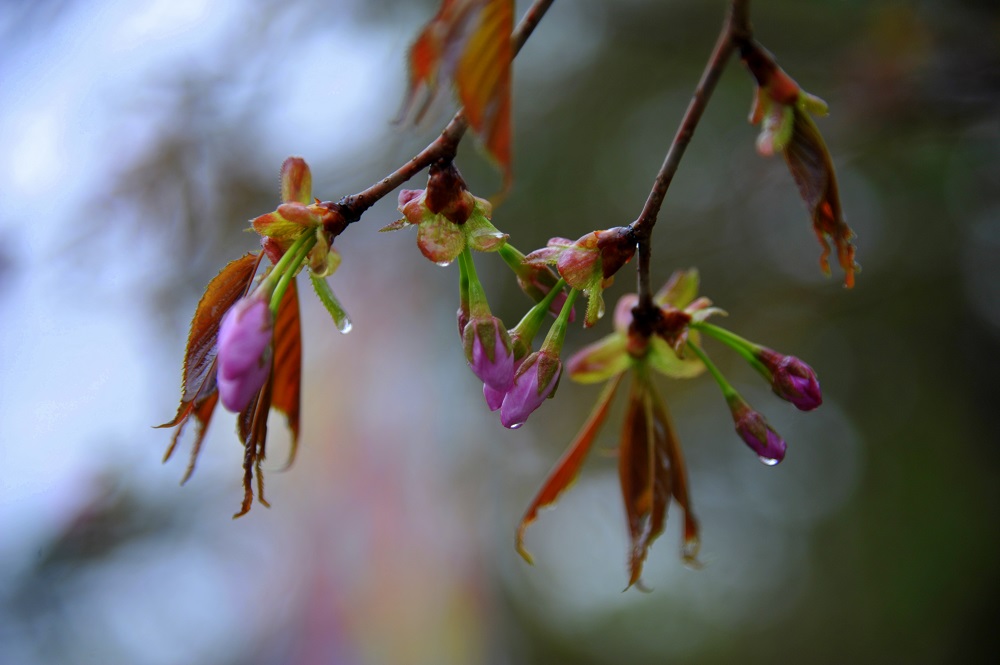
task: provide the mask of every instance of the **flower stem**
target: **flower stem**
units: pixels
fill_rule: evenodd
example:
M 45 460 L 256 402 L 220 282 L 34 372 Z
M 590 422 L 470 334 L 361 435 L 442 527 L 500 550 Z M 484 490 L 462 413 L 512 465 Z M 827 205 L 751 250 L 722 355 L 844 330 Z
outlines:
M 735 399 L 739 399 L 739 394 L 725 378 L 703 350 L 697 345 L 689 341 L 687 345 L 700 359 L 712 375 L 718 384 L 727 402 L 731 402 Z
M 278 280 L 270 300 L 270 307 L 272 314 L 276 317 L 282 300 L 290 282 L 294 279 L 303 262 L 316 241 L 316 235 L 312 233 L 306 233 L 298 239 L 281 258 L 268 277 L 278 274 Z
M 770 372 L 758 359 L 756 353 L 760 350 L 760 346 L 751 342 L 740 336 L 716 325 L 705 322 L 692 322 L 691 327 L 710 335 L 731 348 L 739 354 L 757 371 L 769 382 L 772 377 Z
M 532 342 L 541 326 L 547 316 L 553 301 L 565 286 L 565 280 L 561 278 L 545 296 L 542 300 L 537 303 L 528 311 L 517 325 L 512 332 L 517 334 L 529 344 Z
M 548 351 L 554 355 L 559 355 L 562 348 L 568 326 L 569 318 L 573 308 L 573 304 L 579 292 L 577 289 L 571 289 L 568 294 L 565 302 L 556 320 L 551 327 L 542 345 L 542 350 Z M 549 294 L 556 292 L 554 288 Z
M 465 275 L 467 279 L 467 293 L 471 316 L 474 318 L 484 318 L 492 316 L 485 293 L 474 266 L 474 260 L 471 251 L 467 245 L 463 250 L 459 257 L 460 265 L 464 264 L 465 271 Z

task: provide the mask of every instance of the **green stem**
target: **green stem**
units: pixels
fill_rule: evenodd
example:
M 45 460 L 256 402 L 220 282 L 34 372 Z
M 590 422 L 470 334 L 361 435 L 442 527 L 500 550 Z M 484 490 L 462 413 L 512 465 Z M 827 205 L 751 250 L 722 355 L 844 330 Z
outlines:
M 703 350 L 697 345 L 689 341 L 687 345 L 700 359 L 712 375 L 718 384 L 727 402 L 731 402 L 735 399 L 739 399 L 739 394 L 725 378 Z
M 466 264 L 464 253 L 458 256 L 459 274 L 460 308 L 467 316 L 470 316 L 470 293 L 469 295 L 470 283 L 467 265 Z
M 569 316 L 572 311 L 574 302 L 579 292 L 577 289 L 571 289 L 568 294 L 565 302 L 560 313 L 550 329 L 542 345 L 542 350 L 558 356 L 561 351 L 568 326 Z
M 270 301 L 270 308 L 273 316 L 277 317 L 278 309 L 290 282 L 294 279 L 303 262 L 316 241 L 316 233 L 307 233 L 298 239 L 279 261 L 270 275 L 279 274 L 278 281 Z M 293 258 L 288 259 L 289 255 Z
M 464 262 L 466 274 L 468 281 L 468 294 L 471 316 L 474 318 L 487 318 L 492 316 L 485 293 L 476 271 L 471 250 L 466 246 L 459 258 Z
M 767 380 L 771 381 L 772 377 L 770 371 L 758 360 L 757 355 L 761 347 L 730 331 L 710 323 L 704 322 L 692 322 L 691 327 L 710 335 L 739 353 L 747 362 Z
M 565 286 L 565 280 L 560 278 L 554 286 L 544 298 L 533 306 L 524 316 L 511 332 L 517 335 L 530 345 L 547 316 L 552 303 Z

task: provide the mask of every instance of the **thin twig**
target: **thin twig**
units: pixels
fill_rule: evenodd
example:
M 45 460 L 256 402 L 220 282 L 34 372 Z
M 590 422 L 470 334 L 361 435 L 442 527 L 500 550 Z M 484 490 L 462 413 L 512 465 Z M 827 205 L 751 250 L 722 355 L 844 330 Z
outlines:
M 459 110 L 434 141 L 391 174 L 359 193 L 345 197 L 339 201 L 340 211 L 349 223 L 357 222 L 363 213 L 379 200 L 426 168 L 432 163 L 441 159 L 453 159 L 456 153 L 458 146 L 468 127 L 463 108 Z M 516 56 L 555 0 L 536 0 L 524 14 L 511 36 L 512 58 Z
M 732 0 L 723 27 L 691 100 L 682 119 L 641 213 L 631 225 L 636 234 L 638 245 L 638 274 L 639 308 L 648 308 L 653 306 L 650 278 L 651 237 L 662 203 L 683 156 L 719 79 L 736 47 L 750 38 L 751 30 L 749 22 L 749 0 Z

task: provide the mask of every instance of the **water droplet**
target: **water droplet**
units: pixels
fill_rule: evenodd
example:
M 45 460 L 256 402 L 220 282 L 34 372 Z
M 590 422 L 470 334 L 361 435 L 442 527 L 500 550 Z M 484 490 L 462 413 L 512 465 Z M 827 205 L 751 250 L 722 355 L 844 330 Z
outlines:
M 518 429 L 525 423 L 523 422 L 518 422 L 520 423 L 515 423 L 511 424 L 508 428 L 514 430 L 514 429 Z
M 452 262 L 451 260 L 445 260 L 447 261 L 443 261 L 435 262 L 437 266 L 445 267 L 449 266 Z
M 781 461 L 774 458 L 770 458 L 761 456 L 759 458 L 761 462 L 768 466 L 775 466 Z
M 351 320 L 346 316 L 340 320 L 336 323 L 338 330 L 341 334 L 346 334 L 351 331 L 353 326 Z

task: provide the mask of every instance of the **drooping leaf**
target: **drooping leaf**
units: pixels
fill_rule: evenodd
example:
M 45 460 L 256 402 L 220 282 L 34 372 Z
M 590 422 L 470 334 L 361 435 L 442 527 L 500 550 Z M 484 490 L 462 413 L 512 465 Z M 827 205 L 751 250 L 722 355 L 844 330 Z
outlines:
M 248 290 L 259 263 L 260 254 L 249 253 L 239 259 L 232 261 L 214 278 L 210 281 L 198 305 L 190 328 L 182 374 L 182 396 L 174 419 L 157 427 L 177 427 L 163 460 L 170 459 L 188 420 L 193 415 L 196 421 L 196 436 L 192 449 L 190 461 L 181 483 L 187 482 L 192 473 L 218 399 L 215 371 L 218 329 L 223 315 Z
M 510 102 L 512 49 L 510 39 L 513 28 L 513 0 L 444 0 L 438 12 L 421 32 L 409 52 L 409 88 L 403 110 L 404 116 L 422 90 L 426 98 L 417 113 L 418 120 L 426 110 L 441 79 L 453 80 L 467 120 L 490 154 L 504 171 L 506 182 L 510 179 L 511 106 Z
M 654 383 L 649 386 L 653 399 L 653 418 L 664 435 L 657 438 L 658 454 L 664 456 L 669 469 L 671 492 L 675 501 L 681 506 L 684 514 L 684 541 L 682 551 L 685 562 L 691 565 L 695 564 L 700 543 L 698 522 L 693 513 L 689 496 L 687 475 L 682 450 L 666 405 L 658 393 Z
M 623 376 L 619 375 L 606 385 L 589 417 L 572 443 L 550 472 L 541 489 L 532 501 L 522 519 L 517 531 L 516 542 L 516 549 L 525 560 L 531 563 L 533 559 L 524 547 L 523 540 L 527 527 L 536 520 L 539 509 L 554 504 L 563 491 L 569 487 L 578 475 L 583 462 L 608 414 L 610 405 Z
M 217 353 L 217 336 L 222 317 L 237 300 L 244 295 L 256 271 L 260 258 L 260 254 L 249 253 L 231 262 L 210 281 L 196 309 L 190 328 L 183 369 L 181 404 L 177 414 L 183 410 L 185 404 L 194 400 L 199 394 L 204 395 L 215 389 L 214 365 Z
M 346 334 L 352 329 L 352 324 L 348 315 L 330 287 L 326 279 L 314 275 L 310 275 L 311 281 L 317 296 L 330 314 L 339 332 Z
M 832 159 L 821 135 L 814 122 L 807 112 L 796 109 L 792 138 L 783 152 L 789 168 L 812 219 L 814 230 L 823 248 L 820 260 L 821 267 L 826 274 L 830 274 L 829 257 L 831 250 L 827 240 L 832 240 L 836 246 L 839 263 L 845 273 L 845 287 L 853 288 L 857 267 L 855 260 L 854 234 L 844 219 L 839 198 L 839 191 Z
M 273 389 L 271 406 L 284 414 L 291 433 L 291 446 L 288 463 L 292 463 L 296 454 L 299 434 L 302 350 L 301 345 L 301 326 L 296 283 L 293 279 L 281 302 L 275 322 L 274 334 Z
M 266 383 L 249 404 L 238 416 L 237 432 L 244 447 L 244 497 L 239 511 L 233 517 L 241 517 L 250 510 L 254 496 L 254 476 L 256 476 L 257 498 L 262 505 L 270 506 L 264 497 L 264 484 L 262 463 L 266 457 L 267 423 L 268 413 L 272 407 L 284 413 L 291 433 L 291 440 L 288 466 L 293 462 L 297 451 L 299 431 L 301 384 L 301 329 L 296 281 L 292 280 L 280 304 L 274 324 L 274 336 L 271 371 Z
M 625 506 L 631 541 L 629 587 L 639 582 L 649 546 L 663 531 L 671 493 L 671 480 L 669 462 L 666 453 L 664 425 L 657 417 L 649 376 L 643 373 L 636 373 L 632 383 L 619 451 L 619 477 Z
M 244 447 L 243 476 L 244 495 L 240 510 L 233 515 L 234 520 L 250 511 L 254 497 L 253 482 L 256 473 L 258 502 L 269 508 L 269 504 L 264 497 L 263 486 L 262 462 L 266 456 L 267 420 L 274 380 L 273 364 L 272 371 L 265 384 L 248 405 L 237 417 L 237 434 Z
M 470 124 L 483 142 L 486 148 L 504 171 L 506 181 L 510 180 L 511 154 L 511 66 L 513 54 L 510 39 L 513 28 L 513 0 L 484 0 L 476 28 L 463 51 L 455 78 L 459 96 Z

